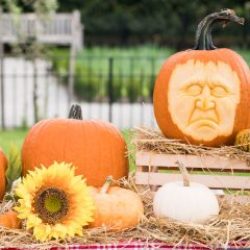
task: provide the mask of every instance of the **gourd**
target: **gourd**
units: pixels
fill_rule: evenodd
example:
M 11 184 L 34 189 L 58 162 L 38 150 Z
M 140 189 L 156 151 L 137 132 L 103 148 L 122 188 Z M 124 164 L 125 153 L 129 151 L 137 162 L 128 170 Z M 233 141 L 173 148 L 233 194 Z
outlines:
M 54 163 L 55 161 L 72 163 L 76 168 L 76 175 L 83 175 L 86 179 L 88 185 L 101 186 L 105 181 L 107 175 L 112 175 L 115 180 L 128 175 L 128 161 L 126 153 L 127 148 L 125 141 L 117 128 L 110 123 L 96 120 L 82 120 L 81 106 L 77 105 L 72 105 L 68 119 L 49 119 L 40 121 L 32 127 L 25 139 L 22 149 L 22 161 L 23 175 L 36 167 L 43 165 L 47 167 Z
M 0 226 L 5 227 L 11 229 L 17 229 L 21 228 L 21 220 L 17 217 L 17 213 L 15 211 L 11 210 L 8 211 L 1 214 L 0 215 Z
M 0 199 L 1 201 L 5 193 L 6 189 L 6 179 L 5 175 L 8 163 L 7 159 L 5 155 L 1 149 L 0 150 Z
M 234 22 L 240 24 L 244 24 L 244 19 L 237 16 L 232 10 L 227 9 L 206 16 L 200 23 L 196 32 L 196 43 L 194 48 L 174 54 L 165 61 L 157 77 L 155 84 L 153 98 L 154 113 L 159 127 L 166 137 L 181 139 L 193 144 L 202 144 L 208 146 L 219 146 L 223 144 L 233 144 L 235 136 L 239 131 L 250 127 L 250 113 L 248 109 L 250 102 L 250 74 L 248 65 L 239 54 L 232 50 L 227 48 L 216 48 L 213 43 L 211 33 L 213 25 L 219 22 L 227 23 Z
M 250 152 L 250 129 L 245 129 L 241 131 L 236 135 L 235 144 L 237 146 L 242 150 L 248 152 Z
M 183 182 L 172 182 L 165 184 L 160 188 L 159 188 L 154 197 L 153 203 L 153 207 L 154 213 L 158 218 L 168 218 L 186 223 L 200 223 L 202 224 L 206 222 L 219 214 L 219 204 L 217 199 L 214 193 L 206 186 L 200 183 L 190 182 L 186 168 L 179 162 L 179 166 L 183 176 Z
M 104 185 L 99 189 L 90 186 L 90 191 L 94 198 L 95 206 L 95 211 L 94 220 L 89 227 L 98 227 L 105 226 L 108 230 L 119 231 L 133 227 L 135 227 L 139 223 L 143 216 L 144 210 L 143 204 L 139 196 L 133 191 L 115 186 L 110 187 L 112 179 L 111 177 L 108 177 Z

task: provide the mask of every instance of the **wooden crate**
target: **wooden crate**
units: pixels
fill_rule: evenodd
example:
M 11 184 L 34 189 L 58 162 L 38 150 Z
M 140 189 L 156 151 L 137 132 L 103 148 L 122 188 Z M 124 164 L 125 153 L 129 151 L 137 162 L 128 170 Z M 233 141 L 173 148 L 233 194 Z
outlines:
M 213 189 L 231 189 L 250 190 L 250 167 L 247 161 L 236 159 L 231 159 L 225 156 L 220 157 L 218 156 L 192 155 L 168 154 L 159 154 L 151 152 L 140 151 L 136 153 L 136 164 L 137 168 L 136 175 L 136 184 L 143 185 L 150 185 L 155 191 L 157 187 L 169 182 L 182 180 L 182 176 L 178 171 L 177 161 L 182 162 L 190 173 L 190 181 L 202 183 Z

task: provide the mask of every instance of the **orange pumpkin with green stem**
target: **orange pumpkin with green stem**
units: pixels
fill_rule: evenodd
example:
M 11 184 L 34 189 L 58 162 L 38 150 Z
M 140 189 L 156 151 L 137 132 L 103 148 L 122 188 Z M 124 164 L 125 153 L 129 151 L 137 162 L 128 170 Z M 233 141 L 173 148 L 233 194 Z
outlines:
M 7 159 L 2 150 L 0 148 L 0 199 L 1 201 L 4 196 L 6 189 L 6 179 L 5 174 L 7 167 L 8 164 Z
M 108 122 L 89 120 L 82 120 L 81 109 L 79 105 L 73 105 L 70 111 L 69 119 L 50 119 L 41 121 L 32 127 L 25 140 L 22 149 L 22 166 L 24 175 L 30 170 L 41 165 L 48 167 L 55 161 L 72 163 L 76 168 L 76 174 L 85 176 L 88 185 L 99 186 L 103 185 L 107 176 L 112 175 L 115 180 L 128 175 L 128 161 L 126 153 L 126 143 L 118 129 Z
M 196 35 L 196 44 L 194 49 L 183 51 L 173 55 L 164 63 L 158 75 L 155 85 L 153 99 L 154 111 L 157 122 L 164 135 L 168 137 L 186 140 L 188 142 L 196 144 L 203 144 L 209 146 L 216 146 L 233 143 L 236 133 L 241 130 L 250 127 L 250 113 L 248 109 L 250 102 L 250 77 L 249 68 L 246 62 L 235 51 L 225 48 L 216 48 L 212 41 L 211 32 L 213 25 L 218 22 L 235 22 L 243 25 L 244 20 L 235 15 L 234 11 L 227 9 L 209 15 L 202 20 L 198 27 Z
M 95 209 L 94 220 L 89 227 L 99 227 L 104 226 L 110 230 L 119 231 L 133 227 L 134 227 L 139 223 L 142 218 L 144 212 L 144 208 L 141 200 L 139 196 L 134 192 L 130 190 L 122 188 L 116 186 L 110 187 L 112 181 L 112 177 L 108 177 L 104 185 L 99 189 L 90 186 L 90 190 L 93 196 L 95 204 Z

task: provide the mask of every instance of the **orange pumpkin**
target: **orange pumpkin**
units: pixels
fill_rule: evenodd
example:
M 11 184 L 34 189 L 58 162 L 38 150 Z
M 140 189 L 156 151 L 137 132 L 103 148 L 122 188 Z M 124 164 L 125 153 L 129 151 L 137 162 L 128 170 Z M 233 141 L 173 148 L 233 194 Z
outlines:
M 7 167 L 8 164 L 7 159 L 2 150 L 0 148 L 0 200 L 2 199 L 5 193 L 6 189 L 6 181 L 5 174 Z
M 209 146 L 215 146 L 233 143 L 236 133 L 242 129 L 250 127 L 250 114 L 249 110 L 250 100 L 250 77 L 248 65 L 236 52 L 226 48 L 217 49 L 213 44 L 211 36 L 211 30 L 214 23 L 218 22 L 222 22 L 226 23 L 232 21 L 238 23 L 243 24 L 245 20 L 235 15 L 234 11 L 226 9 L 209 15 L 202 20 L 198 27 L 196 35 L 196 44 L 194 49 L 183 51 L 173 55 L 164 63 L 157 77 L 154 89 L 153 101 L 155 117 L 160 128 L 166 137 L 182 139 L 195 144 L 201 144 Z
M 17 229 L 21 228 L 21 220 L 17 217 L 17 213 L 12 210 L 10 210 L 4 213 L 0 214 L 0 226 L 1 226 L 12 229 Z
M 101 189 L 90 187 L 90 192 L 92 193 L 95 203 L 95 211 L 94 220 L 89 227 L 97 227 L 106 226 L 109 230 L 118 231 L 134 227 L 139 223 L 142 218 L 144 212 L 144 208 L 141 200 L 139 196 L 133 191 L 115 186 L 109 187 L 111 181 L 108 177 L 106 182 Z
M 111 123 L 100 121 L 82 120 L 81 109 L 79 105 L 73 105 L 69 115 L 69 119 L 50 119 L 41 121 L 32 127 L 25 140 L 22 149 L 22 160 L 23 174 L 25 175 L 28 170 L 32 170 L 37 166 L 43 165 L 47 167 L 51 165 L 54 161 L 72 163 L 76 168 L 76 174 L 85 176 L 88 185 L 100 186 L 104 183 L 107 176 L 112 175 L 116 179 L 127 176 L 128 172 L 128 162 L 126 154 L 126 144 L 120 132 Z

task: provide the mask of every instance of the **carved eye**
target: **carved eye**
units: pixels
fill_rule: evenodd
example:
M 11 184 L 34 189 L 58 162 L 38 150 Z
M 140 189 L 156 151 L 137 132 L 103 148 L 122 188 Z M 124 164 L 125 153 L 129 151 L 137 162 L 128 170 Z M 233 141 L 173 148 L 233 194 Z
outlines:
M 211 94 L 216 97 L 224 97 L 228 95 L 228 91 L 225 87 L 221 86 L 216 86 L 211 89 Z
M 196 96 L 201 94 L 202 90 L 202 86 L 198 84 L 191 84 L 193 85 L 189 85 L 185 90 L 185 93 L 192 96 Z

